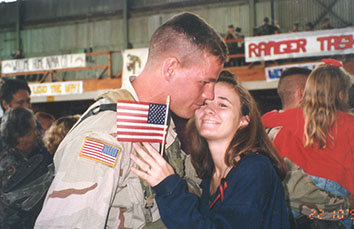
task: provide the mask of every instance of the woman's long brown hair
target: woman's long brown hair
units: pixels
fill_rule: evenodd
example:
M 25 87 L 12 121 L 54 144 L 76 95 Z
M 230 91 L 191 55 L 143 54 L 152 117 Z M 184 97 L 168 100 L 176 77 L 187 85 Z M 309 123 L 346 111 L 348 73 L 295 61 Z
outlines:
M 226 165 L 231 166 L 238 166 L 235 158 L 239 156 L 242 157 L 251 153 L 258 153 L 264 155 L 269 158 L 273 166 L 276 170 L 278 174 L 282 179 L 285 177 L 287 169 L 282 159 L 268 137 L 261 121 L 261 117 L 255 101 L 248 91 L 238 83 L 230 72 L 222 71 L 217 82 L 223 82 L 232 86 L 240 98 L 241 106 L 240 114 L 244 116 L 249 115 L 249 124 L 245 127 L 238 129 L 230 143 L 226 151 L 225 160 Z M 195 123 L 195 119 L 193 118 L 187 123 L 187 136 L 193 165 L 197 172 L 198 176 L 202 179 L 210 179 L 215 171 L 215 168 L 207 142 L 204 138 L 199 135 Z

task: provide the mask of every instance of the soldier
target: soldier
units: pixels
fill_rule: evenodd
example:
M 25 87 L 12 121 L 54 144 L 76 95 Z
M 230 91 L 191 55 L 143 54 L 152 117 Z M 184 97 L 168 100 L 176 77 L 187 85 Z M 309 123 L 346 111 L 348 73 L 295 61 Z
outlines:
M 116 138 L 116 112 L 109 109 L 110 104 L 115 108 L 118 99 L 143 101 L 157 103 L 165 103 L 167 96 L 171 97 L 170 109 L 178 116 L 184 118 L 191 118 L 196 110 L 203 104 L 205 100 L 213 98 L 214 85 L 226 59 L 228 49 L 219 34 L 203 20 L 196 15 L 189 13 L 182 13 L 172 18 L 158 28 L 153 35 L 150 44 L 147 63 L 142 73 L 136 78 L 132 77 L 124 89 L 112 91 L 106 94 L 99 100 L 85 113 L 59 146 L 54 158 L 56 175 L 49 190 L 41 212 L 36 222 L 35 228 L 141 228 L 145 227 L 156 228 L 163 228 L 151 188 L 140 181 L 141 180 L 129 171 L 132 164 L 129 155 L 133 150 L 131 142 L 118 142 Z M 176 173 L 185 178 L 187 183 L 196 185 L 193 179 L 197 177 L 189 162 L 189 156 L 180 151 L 180 146 L 173 121 L 169 125 L 166 141 L 165 152 L 167 159 L 174 167 Z M 88 147 L 88 142 L 109 150 L 115 162 L 109 165 L 100 159 L 93 160 L 82 156 L 81 152 Z M 105 150 L 94 147 L 95 154 L 105 154 Z M 153 145 L 158 150 L 158 143 Z
M 21 107 L 11 109 L 5 114 L 3 122 L 1 126 L 1 134 L 6 145 L 5 150 L 1 152 L 0 157 L 0 228 L 6 229 L 9 228 L 32 228 L 41 208 L 46 192 L 49 187 L 52 177 L 53 171 L 48 169 L 48 165 L 50 165 L 50 161 L 46 160 L 43 150 L 39 145 L 39 134 L 36 127 L 33 113 L 28 109 Z
M 294 219 L 293 224 L 293 228 L 301 228 L 308 227 L 312 224 L 312 228 L 326 228 L 326 225 L 334 227 L 340 223 L 333 221 L 333 219 L 339 219 L 335 214 L 344 209 L 348 209 L 350 204 L 348 198 L 339 196 L 335 196 L 320 189 L 315 185 L 311 177 L 289 159 L 285 157 L 289 170 L 289 176 L 283 181 L 286 194 L 287 202 L 292 210 L 292 214 Z M 282 72 L 278 84 L 277 92 L 280 97 L 282 104 L 282 109 L 280 112 L 298 107 L 303 95 L 307 79 L 311 72 L 309 69 L 296 67 L 291 67 Z M 277 127 L 268 129 L 268 135 L 273 142 L 281 128 L 282 127 Z M 347 216 L 349 214 L 343 214 L 343 217 Z M 332 220 L 331 222 L 322 220 Z M 319 221 L 318 217 L 323 219 Z

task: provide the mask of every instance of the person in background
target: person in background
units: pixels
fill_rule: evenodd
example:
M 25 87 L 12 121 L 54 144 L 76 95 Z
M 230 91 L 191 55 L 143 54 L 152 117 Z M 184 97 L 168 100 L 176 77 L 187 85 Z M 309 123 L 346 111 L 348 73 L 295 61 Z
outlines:
M 51 155 L 54 155 L 59 145 L 69 131 L 73 126 L 79 119 L 81 115 L 67 115 L 69 116 L 64 116 L 54 121 L 47 131 L 45 133 L 43 137 L 43 141 L 46 148 L 47 148 Z
M 30 97 L 31 91 L 26 81 L 19 79 L 9 79 L 5 80 L 0 89 L 0 104 L 4 114 L 10 110 L 12 108 L 19 107 L 19 106 L 30 109 L 32 108 L 31 101 Z M 4 148 L 4 144 L 2 139 L 0 136 L 0 151 Z M 1 124 L 2 117 L 0 117 L 0 122 Z
M 238 45 L 237 49 L 236 54 L 244 54 L 245 52 L 245 45 L 244 40 L 239 42 L 238 41 Z M 242 29 L 240 27 L 236 27 L 235 32 L 236 30 L 236 36 L 237 34 L 238 38 L 244 39 L 245 36 L 242 33 Z M 240 57 L 242 58 L 236 58 L 236 65 L 239 66 L 245 65 L 245 57 Z
M 285 158 L 289 168 L 289 174 L 290 174 L 284 183 L 287 196 L 287 202 L 292 210 L 293 223 L 295 228 L 301 228 L 306 227 L 305 224 L 307 225 L 318 221 L 318 219 L 311 220 L 309 216 L 314 212 L 308 210 L 307 214 L 298 214 L 303 206 L 316 206 L 316 209 L 321 209 L 327 213 L 331 212 L 335 209 L 337 211 L 348 208 L 349 204 L 349 200 L 340 196 L 335 196 L 331 193 L 325 192 L 317 187 L 309 175 L 305 173 L 302 169 L 287 158 Z M 279 113 L 289 109 L 294 109 L 298 107 L 303 96 L 306 83 L 308 77 L 311 72 L 308 68 L 292 67 L 283 71 L 280 77 L 278 84 L 277 92 L 281 100 L 282 105 L 282 109 Z M 267 133 L 273 142 L 277 134 L 281 128 L 281 127 L 268 128 Z M 327 219 L 333 219 L 333 214 L 326 218 Z
M 117 141 L 117 100 L 142 101 L 152 103 L 165 104 L 168 96 L 170 96 L 170 110 L 182 118 L 192 118 L 195 110 L 201 107 L 206 99 L 212 99 L 214 95 L 214 86 L 220 72 L 227 57 L 227 48 L 221 36 L 209 25 L 197 15 L 190 13 L 182 13 L 173 17 L 159 27 L 153 34 L 150 42 L 148 59 L 144 69 L 138 77 L 132 77 L 124 83 L 123 89 L 113 90 L 105 94 L 83 114 L 79 121 L 66 136 L 60 145 L 54 156 L 56 175 L 49 190 L 41 212 L 35 224 L 35 228 L 140 228 L 144 227 L 157 228 L 163 227 L 151 187 L 132 174 L 130 168 L 132 162 L 128 155 L 133 151 L 133 142 Z M 198 180 L 190 163 L 190 157 L 181 151 L 173 120 L 171 120 L 166 136 L 166 156 L 179 174 L 185 178 L 193 190 L 198 191 Z M 95 158 L 87 156 L 89 152 L 90 144 L 93 144 Z M 113 162 L 102 161 L 98 156 L 109 155 Z M 107 110 L 97 113 L 97 107 Z M 152 145 L 158 150 L 160 144 L 156 143 Z M 113 109 L 107 109 L 111 105 Z
M 274 26 L 276 27 L 275 34 L 280 34 L 281 32 L 281 28 L 278 20 L 275 20 L 275 22 Z
M 295 108 L 298 106 L 303 96 L 304 90 L 308 76 L 311 72 L 311 70 L 304 68 L 297 67 L 293 67 L 287 69 L 283 71 L 279 79 L 278 83 L 277 92 L 281 100 L 283 110 Z
M 296 22 L 293 24 L 293 28 L 291 32 L 299 32 L 300 31 L 299 24 L 300 23 Z
M 227 30 L 224 36 L 224 40 L 232 40 L 237 39 L 239 38 L 237 34 L 235 32 L 235 27 L 233 25 L 229 25 Z
M 308 31 L 314 31 L 314 25 L 310 22 L 309 21 L 306 25 L 306 26 L 305 30 Z
M 26 81 L 18 79 L 8 79 L 7 78 L 1 87 L 0 92 L 0 100 L 2 109 L 6 112 L 10 110 L 12 108 L 18 107 L 19 106 L 31 109 L 32 108 L 30 96 L 31 95 L 31 91 Z
M 236 27 L 235 29 L 235 33 L 238 38 L 244 38 L 244 35 L 240 32 L 242 32 L 242 29 L 240 27 Z
M 256 103 L 248 91 L 239 84 L 229 72 L 222 71 L 215 86 L 214 99 L 205 101 L 202 107 L 196 110 L 194 119 L 190 120 L 188 127 L 192 159 L 193 164 L 199 176 L 203 180 L 201 185 L 202 191 L 201 198 L 189 192 L 184 181 L 178 176 L 160 154 L 147 143 L 142 144 L 150 153 L 145 152 L 138 144 L 134 145 L 141 159 L 131 153 L 131 157 L 142 170 L 132 167 L 132 171 L 151 185 L 156 192 L 156 198 L 163 222 L 169 228 L 289 228 L 288 216 L 281 179 L 285 177 L 286 167 L 267 136 L 263 127 Z
M 0 154 L 0 228 L 4 229 L 21 228 L 32 228 L 41 208 L 46 192 L 53 176 L 53 169 L 50 169 L 51 163 L 51 159 L 47 158 L 45 153 L 39 145 L 40 138 L 32 111 L 26 108 L 20 106 L 15 108 L 8 110 L 4 116 L 1 126 L 1 134 L 5 144 L 5 148 Z
M 12 56 L 12 58 L 17 59 L 25 58 L 24 57 L 22 49 L 17 49 L 16 52 L 11 54 Z
M 27 109 L 32 109 L 31 98 L 30 99 L 31 91 L 26 81 L 19 79 L 7 79 L 1 87 L 0 92 L 0 100 L 2 109 L 6 112 L 13 108 L 20 107 L 29 108 Z M 46 158 L 51 158 L 50 154 L 45 148 L 41 140 L 39 143 L 43 151 L 47 151 Z M 36 125 L 39 133 L 43 133 L 43 129 L 40 123 L 36 119 Z M 3 148 L 3 142 L 0 136 L 0 152 Z
M 224 36 L 224 39 L 227 45 L 229 52 L 229 54 L 236 54 L 238 50 L 238 42 L 232 40 L 239 39 L 238 34 L 236 34 L 235 29 L 233 25 L 229 25 L 227 30 Z M 235 66 L 236 64 L 236 58 L 230 58 L 228 62 L 226 64 L 229 66 Z
M 325 18 L 323 21 L 321 29 L 324 30 L 332 29 L 335 28 L 331 25 L 330 24 L 329 18 Z
M 266 17 L 263 19 L 263 23 L 257 30 L 257 35 L 271 35 L 276 33 L 274 32 L 278 29 L 277 27 L 270 24 L 269 23 L 269 19 L 270 18 Z
M 299 108 L 287 110 L 281 113 L 275 111 L 265 114 L 262 119 L 265 126 L 271 128 L 281 126 L 281 127 L 274 140 L 274 144 L 280 152 L 282 156 L 288 158 L 307 173 L 311 175 L 313 182 L 320 188 L 337 196 L 352 197 L 354 189 L 353 178 L 354 170 L 353 160 L 348 160 L 348 158 L 353 158 L 354 126 L 354 117 L 346 112 L 348 108 L 348 91 L 351 85 L 349 76 L 340 67 L 341 63 L 332 59 L 326 59 L 324 64 L 319 65 L 310 75 L 306 83 L 304 94 L 303 98 L 300 103 Z M 340 220 L 347 228 L 351 227 L 350 217 L 345 220 Z M 341 209 L 344 213 L 342 218 L 346 218 L 346 209 Z
M 40 112 L 36 112 L 35 115 L 36 120 L 39 122 L 42 128 L 41 136 L 45 135 L 44 134 L 49 128 L 55 120 L 55 118 L 52 114 L 45 112 L 38 111 Z

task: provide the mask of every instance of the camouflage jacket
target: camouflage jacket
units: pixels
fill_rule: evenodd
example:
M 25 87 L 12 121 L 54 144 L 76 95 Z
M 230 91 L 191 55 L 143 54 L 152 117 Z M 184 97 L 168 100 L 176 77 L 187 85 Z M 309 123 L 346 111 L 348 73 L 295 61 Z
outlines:
M 131 172 L 130 168 L 133 164 L 129 155 L 134 152 L 131 142 L 117 141 L 116 111 L 108 110 L 104 112 L 96 112 L 82 121 L 71 130 L 58 147 L 54 157 L 55 177 L 50 187 L 41 212 L 36 221 L 35 228 L 141 228 L 145 227 L 152 228 L 163 228 L 156 202 L 150 188 L 141 183 L 140 179 Z M 188 183 L 192 183 L 196 175 L 191 167 L 189 156 L 180 151 L 180 147 L 173 121 L 167 131 L 165 154 L 169 157 L 169 162 L 174 166 L 177 173 L 186 178 Z M 102 105 L 115 104 L 118 99 L 131 100 L 139 100 L 132 85 L 128 84 L 124 90 L 119 89 L 108 92 L 94 104 L 81 117 L 85 117 L 93 109 Z M 114 152 L 115 163 L 108 164 L 99 159 L 87 158 L 83 149 L 88 146 L 90 141 L 96 145 L 102 145 Z M 158 149 L 159 144 L 153 142 L 152 147 Z M 104 154 L 104 150 L 99 150 L 97 154 Z

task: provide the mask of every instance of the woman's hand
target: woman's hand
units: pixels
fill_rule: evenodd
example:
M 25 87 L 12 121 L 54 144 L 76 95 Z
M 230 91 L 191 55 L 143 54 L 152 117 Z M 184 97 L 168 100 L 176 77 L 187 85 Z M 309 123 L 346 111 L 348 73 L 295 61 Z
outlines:
M 137 157 L 131 153 L 130 157 L 140 168 L 140 170 L 134 167 L 131 167 L 131 171 L 138 176 L 147 182 L 150 186 L 155 186 L 165 179 L 167 176 L 174 174 L 174 170 L 158 152 L 148 143 L 143 143 L 143 146 L 147 149 L 149 153 L 145 152 L 138 144 L 134 143 L 133 146 L 137 153 L 139 154 L 140 158 Z M 139 159 L 142 158 L 143 160 Z

